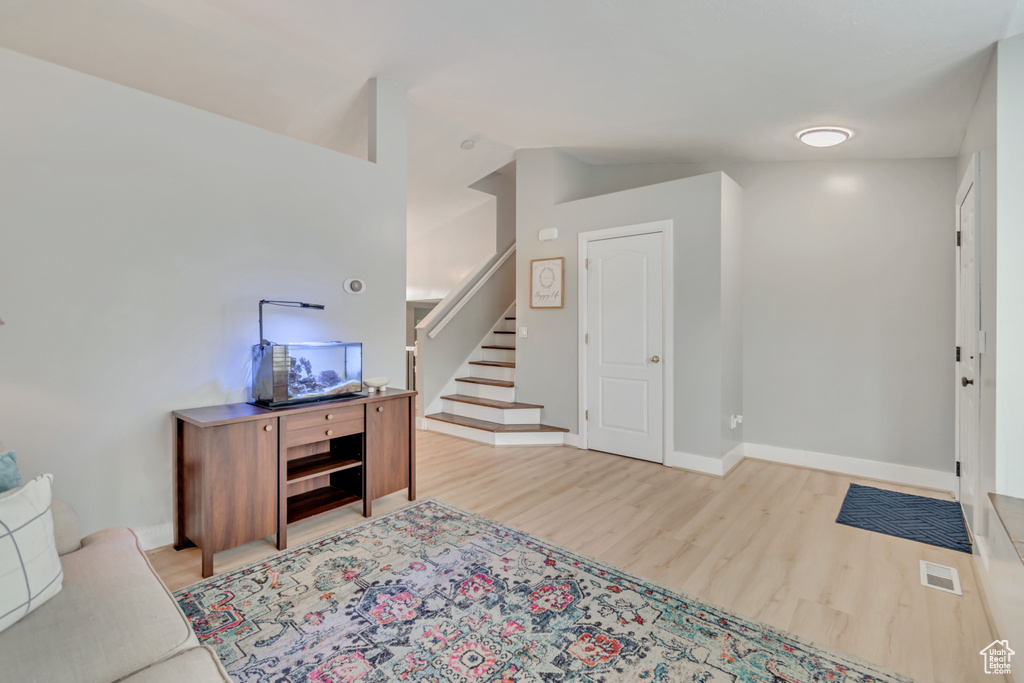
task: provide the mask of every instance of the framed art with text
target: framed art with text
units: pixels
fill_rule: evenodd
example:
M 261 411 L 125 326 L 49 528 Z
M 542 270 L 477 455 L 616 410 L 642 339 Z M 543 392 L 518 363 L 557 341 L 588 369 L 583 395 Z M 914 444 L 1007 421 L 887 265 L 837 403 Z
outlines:
M 563 308 L 562 292 L 564 287 L 564 257 L 531 260 L 531 279 L 530 308 Z

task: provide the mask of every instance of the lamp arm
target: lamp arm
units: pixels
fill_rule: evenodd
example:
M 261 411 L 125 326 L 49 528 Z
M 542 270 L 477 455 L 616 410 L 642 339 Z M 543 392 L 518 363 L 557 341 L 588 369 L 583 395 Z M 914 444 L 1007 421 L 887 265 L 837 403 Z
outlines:
M 317 304 L 295 301 L 269 300 L 260 300 L 259 305 L 259 331 L 260 347 L 271 343 L 263 338 L 263 305 L 268 304 L 286 307 L 295 307 L 324 310 L 325 306 L 321 304 Z

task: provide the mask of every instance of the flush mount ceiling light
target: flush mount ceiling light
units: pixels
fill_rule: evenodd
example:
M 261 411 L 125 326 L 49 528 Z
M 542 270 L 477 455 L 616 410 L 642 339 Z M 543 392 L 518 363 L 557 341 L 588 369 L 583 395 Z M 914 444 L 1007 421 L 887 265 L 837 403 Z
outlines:
M 797 135 L 801 142 L 810 146 L 817 147 L 830 147 L 843 143 L 851 137 L 853 131 L 843 128 L 842 127 L 815 127 L 800 131 Z
M 465 151 L 469 151 L 475 149 L 476 143 L 471 139 L 465 139 L 460 145 L 461 149 Z

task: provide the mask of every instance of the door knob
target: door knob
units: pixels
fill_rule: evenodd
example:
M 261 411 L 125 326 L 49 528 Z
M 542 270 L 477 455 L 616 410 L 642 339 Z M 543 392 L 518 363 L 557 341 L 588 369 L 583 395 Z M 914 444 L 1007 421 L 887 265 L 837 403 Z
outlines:
M 974 384 L 974 380 L 973 379 L 969 380 L 965 377 L 962 377 L 962 386 L 965 387 L 969 385 L 973 385 Z
M 652 363 L 659 363 L 660 361 L 660 357 L 656 355 L 655 355 L 650 358 Z

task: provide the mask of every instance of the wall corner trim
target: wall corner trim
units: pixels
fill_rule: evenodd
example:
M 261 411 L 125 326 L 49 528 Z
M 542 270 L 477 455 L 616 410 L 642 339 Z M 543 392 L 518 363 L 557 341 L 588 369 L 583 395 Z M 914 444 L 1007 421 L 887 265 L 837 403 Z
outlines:
M 584 449 L 583 440 L 580 434 L 564 433 L 564 445 L 574 447 L 578 449 Z
M 737 465 L 742 461 L 745 455 L 745 444 L 741 443 L 725 454 L 722 458 L 723 476 L 727 474 Z
M 719 477 L 723 477 L 727 472 L 724 459 L 711 456 L 692 454 L 678 451 L 666 452 L 664 464 L 668 466 L 679 468 L 695 472 Z

